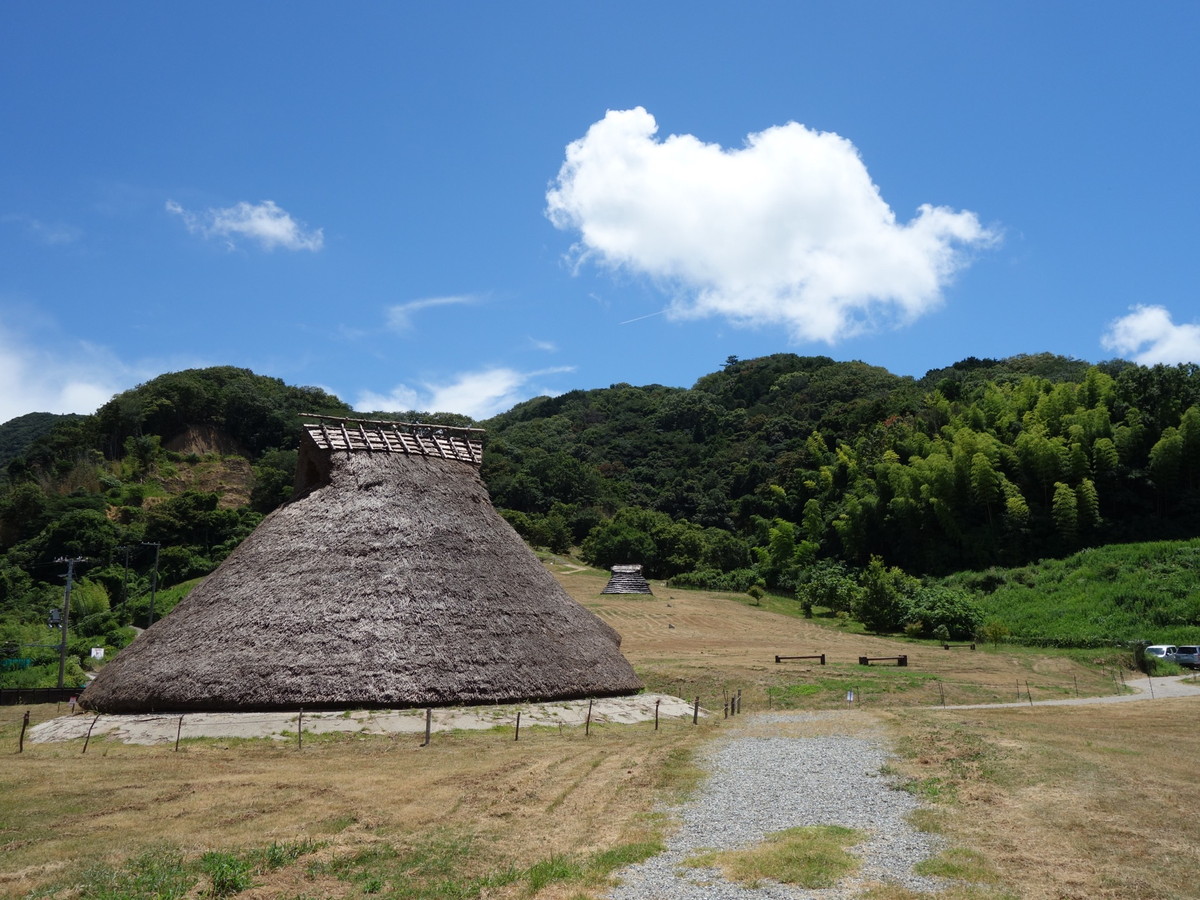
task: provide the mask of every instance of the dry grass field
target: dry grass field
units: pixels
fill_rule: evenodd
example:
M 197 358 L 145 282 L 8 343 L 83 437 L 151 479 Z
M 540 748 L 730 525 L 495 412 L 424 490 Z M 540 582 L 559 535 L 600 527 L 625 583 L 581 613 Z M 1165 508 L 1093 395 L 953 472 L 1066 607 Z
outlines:
M 754 722 L 750 714 L 767 707 L 839 709 L 852 689 L 858 713 L 882 717 L 897 742 L 896 770 L 929 804 L 919 824 L 944 835 L 950 848 L 944 869 L 973 879 L 940 895 L 944 898 L 1195 898 L 1200 825 L 1189 809 L 1200 769 L 1189 720 L 1200 712 L 1200 700 L 1171 700 L 1094 706 L 943 710 L 940 704 L 987 701 L 1113 694 L 1121 685 L 1112 672 L 1066 656 L 1027 651 L 968 650 L 862 636 L 751 605 L 749 599 L 655 587 L 656 597 L 600 596 L 606 575 L 556 563 L 556 574 L 571 593 L 623 633 L 623 650 L 651 689 L 695 698 L 715 714 L 698 728 L 681 721 L 577 729 L 511 729 L 438 735 L 428 748 L 409 736 L 332 735 L 292 741 L 203 739 L 154 748 L 101 741 L 27 745 L 16 753 L 22 708 L 0 707 L 0 896 L 82 898 L 233 896 L 263 898 L 381 897 L 600 898 L 614 868 L 654 852 L 669 822 L 658 804 L 682 796 L 701 774 L 689 762 L 697 745 Z M 909 668 L 856 665 L 859 655 L 892 656 L 908 654 Z M 724 720 L 721 700 L 742 690 L 744 716 Z M 827 654 L 827 664 L 774 663 L 774 655 Z M 33 709 L 34 722 L 56 716 L 53 706 Z M 895 891 L 877 900 L 903 900 Z

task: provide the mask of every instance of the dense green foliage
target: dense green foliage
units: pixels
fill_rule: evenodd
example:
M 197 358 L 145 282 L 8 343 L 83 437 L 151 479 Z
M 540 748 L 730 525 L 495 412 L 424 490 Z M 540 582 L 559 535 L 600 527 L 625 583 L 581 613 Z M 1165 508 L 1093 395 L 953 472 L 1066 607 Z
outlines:
M 1200 538 L 1187 541 L 1165 541 L 1106 546 L 1081 551 L 1064 559 L 1049 559 L 1021 567 L 957 573 L 942 580 L 943 584 L 978 596 L 987 616 L 1003 622 L 1010 638 L 1022 643 L 1059 646 L 1100 647 L 1126 641 L 1146 640 L 1152 643 L 1200 643 Z
M 997 360 L 968 360 L 915 381 L 860 363 L 782 354 L 744 362 L 731 358 L 721 371 L 702 377 L 692 389 L 622 385 L 528 401 L 486 423 L 491 435 L 484 472 L 498 506 L 521 513 L 528 538 L 568 533 L 590 561 L 603 565 L 622 553 L 660 577 L 743 568 L 748 553 L 761 578 L 774 589 L 795 590 L 814 561 L 831 558 L 861 568 L 875 555 L 917 576 L 1022 562 L 1113 541 L 1193 536 L 1200 519 L 1200 376 L 1194 366 L 1146 368 L 1118 362 L 1098 366 L 1046 355 Z M 722 564 L 713 566 L 704 537 L 723 533 Z M 653 519 L 631 520 L 630 509 L 660 513 L 675 525 L 672 531 Z M 701 535 L 680 550 L 680 529 Z
M 34 412 L 10 420 L 0 425 L 0 467 L 5 466 L 14 459 L 23 454 L 34 441 L 51 431 L 59 423 L 81 418 L 75 414 L 62 415 L 40 412 Z
M 4 658 L 23 660 L 0 674 L 0 685 L 47 686 L 57 683 L 60 630 L 50 625 L 50 610 L 62 610 L 67 559 L 77 559 L 70 612 L 68 684 L 78 684 L 93 646 L 112 654 L 136 634 L 128 625 L 144 626 L 165 614 L 178 599 L 168 587 L 207 574 L 245 538 L 267 512 L 291 495 L 301 412 L 346 414 L 350 407 L 316 388 L 295 388 L 241 369 L 223 367 L 167 374 L 115 397 L 92 416 L 57 417 L 55 426 L 25 442 L 22 454 L 7 466 L 8 480 L 0 494 L 0 641 L 7 647 Z M 222 503 L 218 492 L 189 489 L 185 474 L 204 465 L 222 469 L 219 454 L 164 450 L 173 443 L 187 444 L 193 434 L 218 437 L 225 449 L 250 457 L 253 475 L 249 505 Z
M 745 361 L 732 357 L 689 389 L 625 384 L 531 400 L 489 420 L 483 473 L 498 509 L 529 542 L 561 553 L 575 547 L 595 566 L 640 562 L 648 575 L 684 586 L 791 594 L 804 606 L 853 616 L 872 629 L 952 639 L 978 634 L 1086 645 L 1168 628 L 1183 641 L 1200 622 L 1187 577 L 1152 568 L 1144 585 L 1097 589 L 1069 601 L 1040 586 L 1034 594 L 1064 608 L 1055 619 L 1031 612 L 1019 593 L 986 588 L 1002 565 L 1022 573 L 1039 561 L 1102 545 L 1193 538 L 1200 533 L 1200 371 L 1194 366 L 1144 367 L 1118 361 L 1097 366 L 1045 354 L 998 360 L 969 359 L 914 380 L 859 362 L 779 354 Z M 0 640 L 31 668 L 0 673 L 0 683 L 44 678 L 59 635 L 47 625 L 49 610 L 63 605 L 64 558 L 80 558 L 72 604 L 71 654 L 85 662 L 89 647 L 119 648 L 150 618 L 150 593 L 161 616 L 170 587 L 207 574 L 292 490 L 301 412 L 352 415 L 348 405 L 316 388 L 293 387 L 231 366 L 171 373 L 115 397 L 91 416 L 19 419 L 0 428 L 0 444 L 17 450 L 0 491 Z M 475 425 L 462 416 L 408 412 L 369 416 Z M 994 574 L 947 581 L 937 579 L 966 570 Z M 1142 566 L 1132 558 L 1114 563 L 1121 570 Z

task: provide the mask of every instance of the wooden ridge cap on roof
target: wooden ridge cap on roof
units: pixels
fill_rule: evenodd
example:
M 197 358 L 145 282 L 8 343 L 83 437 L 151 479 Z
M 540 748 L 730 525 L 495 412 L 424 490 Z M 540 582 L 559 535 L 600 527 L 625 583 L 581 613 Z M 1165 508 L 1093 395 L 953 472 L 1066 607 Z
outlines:
M 318 448 L 331 451 L 400 453 L 455 460 L 479 466 L 482 462 L 482 445 L 483 429 L 445 425 L 379 420 L 358 419 L 311 414 L 302 414 L 302 418 L 318 420 L 304 425 L 305 430 Z

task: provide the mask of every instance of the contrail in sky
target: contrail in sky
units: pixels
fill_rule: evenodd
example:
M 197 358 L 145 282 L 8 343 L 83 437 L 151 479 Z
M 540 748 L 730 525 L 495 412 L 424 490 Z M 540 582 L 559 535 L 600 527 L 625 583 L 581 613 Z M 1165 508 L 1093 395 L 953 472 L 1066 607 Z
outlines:
M 665 308 L 656 312 L 641 316 L 618 323 L 620 325 L 628 324 L 662 314 L 668 311 Z

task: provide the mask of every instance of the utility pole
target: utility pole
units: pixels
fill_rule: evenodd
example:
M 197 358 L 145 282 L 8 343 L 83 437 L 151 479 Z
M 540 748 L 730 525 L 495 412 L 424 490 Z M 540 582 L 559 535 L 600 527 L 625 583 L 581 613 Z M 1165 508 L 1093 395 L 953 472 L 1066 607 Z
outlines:
M 160 542 L 142 542 L 144 546 L 153 546 L 155 549 L 154 565 L 152 574 L 150 607 L 147 627 L 153 625 L 155 610 L 155 603 L 158 575 L 158 570 L 160 547 Z
M 130 553 L 132 548 L 126 545 L 115 548 L 123 552 L 124 560 L 124 567 L 123 586 L 119 620 L 122 625 L 128 624 L 123 621 L 126 612 L 126 606 L 128 598 L 129 565 Z
M 59 649 L 58 689 L 63 689 L 65 680 L 65 662 L 67 651 L 67 644 L 71 593 L 73 582 L 73 575 L 75 563 L 86 562 L 86 558 L 60 558 L 55 562 L 66 563 L 68 567 L 64 595 L 64 600 L 61 621 L 61 631 Z

